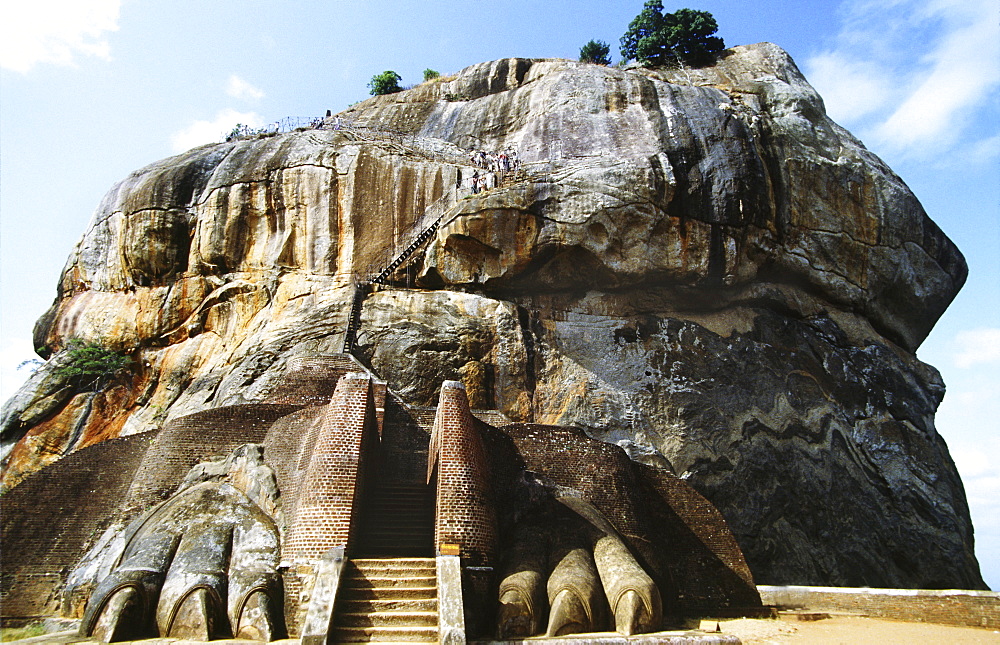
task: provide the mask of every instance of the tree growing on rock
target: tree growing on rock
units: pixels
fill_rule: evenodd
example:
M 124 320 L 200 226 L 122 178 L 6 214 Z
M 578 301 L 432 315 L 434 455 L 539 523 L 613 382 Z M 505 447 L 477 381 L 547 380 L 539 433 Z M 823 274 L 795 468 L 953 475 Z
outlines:
M 648 0 L 640 13 L 630 24 L 625 34 L 621 39 L 621 55 L 627 60 L 636 60 L 646 66 L 676 65 L 682 63 L 694 66 L 702 66 L 711 62 L 714 55 L 725 48 L 723 39 L 713 35 L 719 29 L 712 13 L 684 8 L 672 13 L 664 14 L 661 0 Z
M 72 339 L 68 342 L 65 350 L 69 359 L 68 363 L 57 370 L 58 374 L 75 383 L 82 391 L 90 390 L 97 391 L 132 365 L 132 360 L 127 356 L 114 351 L 105 347 L 100 343 L 86 342 L 80 339 Z
M 368 85 L 371 95 L 382 95 L 389 94 L 401 91 L 402 87 L 398 84 L 402 77 L 394 71 L 388 70 L 378 74 L 374 75 Z
M 440 77 L 440 73 L 438 71 L 428 68 L 423 71 L 424 82 L 426 82 Z
M 606 42 L 591 40 L 581 48 L 579 58 L 580 62 L 592 63 L 605 66 L 610 65 L 611 61 L 609 57 L 610 47 Z

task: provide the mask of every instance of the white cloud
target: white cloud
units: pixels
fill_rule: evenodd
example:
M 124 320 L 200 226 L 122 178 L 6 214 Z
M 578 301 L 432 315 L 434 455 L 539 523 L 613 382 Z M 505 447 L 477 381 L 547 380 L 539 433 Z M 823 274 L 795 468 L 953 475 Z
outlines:
M 234 74 L 229 77 L 227 84 L 226 91 L 229 96 L 242 100 L 246 100 L 255 101 L 261 99 L 265 96 L 264 92 L 244 79 Z
M 175 152 L 182 152 L 197 146 L 220 141 L 236 126 L 240 124 L 256 128 L 261 127 L 264 123 L 263 117 L 254 112 L 239 112 L 231 108 L 227 108 L 217 113 L 216 117 L 212 121 L 200 120 L 173 134 L 171 138 L 172 147 Z
M 1000 363 L 1000 328 L 980 328 L 969 330 L 964 330 L 957 333 L 953 344 L 957 350 L 953 359 L 956 366 L 962 368 L 968 368 L 978 364 Z
M 886 106 L 890 97 L 889 87 L 884 70 L 872 62 L 852 60 L 840 52 L 828 52 L 809 59 L 809 77 L 823 98 L 830 117 L 839 122 L 849 122 L 854 121 Z
M 830 115 L 885 148 L 930 157 L 939 154 L 967 135 L 979 136 L 968 128 L 977 111 L 991 104 L 992 93 L 1000 84 L 1000 31 L 995 0 L 848 0 L 843 6 L 842 29 L 828 49 L 806 61 L 805 68 L 810 79 L 824 97 Z M 976 140 L 964 144 L 977 145 Z
M 92 56 L 107 60 L 111 58 L 107 33 L 117 31 L 121 0 L 35 0 L 3 2 L 3 18 L 0 22 L 0 67 L 23 73 L 30 71 L 36 64 L 74 65 L 76 56 Z
M 924 80 L 916 85 L 895 112 L 876 131 L 882 139 L 902 147 L 929 143 L 941 137 L 954 138 L 956 126 L 966 111 L 987 99 L 992 89 L 1000 83 L 1000 31 L 996 23 L 996 7 L 990 2 L 988 11 L 975 11 L 987 8 L 987 2 L 962 3 L 968 11 L 960 11 L 957 6 L 942 7 L 947 19 L 942 16 L 948 30 L 927 55 L 922 69 Z M 932 4 L 952 4 L 940 2 Z
M 995 588 L 1000 587 L 1000 464 L 995 457 L 1000 451 L 1000 371 L 986 365 L 976 369 L 951 370 L 951 374 L 946 376 L 947 390 L 943 401 L 936 414 L 935 424 L 939 432 L 946 440 L 963 482 L 976 535 L 976 553 L 986 582 Z M 1000 331 L 987 329 L 962 332 L 957 336 L 971 342 L 977 338 L 982 342 L 973 344 L 986 354 L 1000 346 L 989 332 Z M 994 365 L 997 357 L 994 352 Z

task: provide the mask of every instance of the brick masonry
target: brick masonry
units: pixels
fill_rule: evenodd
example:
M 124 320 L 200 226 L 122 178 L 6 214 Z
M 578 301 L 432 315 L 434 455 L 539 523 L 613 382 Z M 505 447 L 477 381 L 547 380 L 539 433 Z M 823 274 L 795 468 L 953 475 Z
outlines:
M 521 475 L 526 471 L 553 484 L 574 490 L 603 513 L 620 532 L 646 570 L 653 576 L 663 594 L 667 613 L 696 615 L 705 609 L 737 608 L 746 609 L 760 608 L 760 601 L 741 550 L 718 510 L 687 484 L 665 471 L 632 462 L 620 447 L 591 439 L 580 429 L 532 424 L 509 424 L 497 430 L 483 424 L 479 425 L 494 471 L 494 489 L 508 491 L 496 507 L 501 526 L 500 539 L 504 545 L 507 531 L 514 525 L 520 502 L 512 492 L 522 488 Z
M 3 518 L 0 557 L 1 584 L 0 605 L 4 618 L 24 618 L 58 613 L 58 596 L 72 567 L 110 524 L 136 469 L 155 437 L 155 431 L 106 441 L 70 454 L 44 469 L 32 474 L 2 497 Z
M 128 520 L 167 498 L 173 493 L 191 468 L 198 463 L 214 458 L 227 456 L 234 448 L 246 443 L 260 443 L 271 425 L 278 419 L 298 409 L 300 405 L 247 404 L 217 408 L 179 418 L 170 422 L 159 432 L 134 476 L 120 513 L 123 519 Z
M 308 460 L 293 516 L 288 519 L 289 530 L 283 543 L 283 561 L 316 561 L 335 545 L 345 547 L 350 554 L 351 539 L 357 529 L 360 506 L 358 502 L 363 493 L 366 461 L 377 458 L 379 438 L 371 378 L 364 374 L 350 373 L 341 378 L 326 410 L 321 424 L 311 426 L 316 438 L 306 442 L 307 450 L 301 458 Z
M 934 623 L 995 629 L 1000 628 L 1000 593 L 987 591 L 883 589 L 789 586 L 759 586 L 758 590 L 764 603 L 782 609 L 804 609 L 812 611 L 848 612 L 905 621 Z
M 428 467 L 428 481 L 436 480 L 435 548 L 440 550 L 442 544 L 460 544 L 463 564 L 477 566 L 492 564 L 495 559 L 497 544 L 497 526 L 490 471 L 477 425 L 481 423 L 472 416 L 464 386 L 456 381 L 445 381 L 442 385 L 437 412 L 430 440 Z

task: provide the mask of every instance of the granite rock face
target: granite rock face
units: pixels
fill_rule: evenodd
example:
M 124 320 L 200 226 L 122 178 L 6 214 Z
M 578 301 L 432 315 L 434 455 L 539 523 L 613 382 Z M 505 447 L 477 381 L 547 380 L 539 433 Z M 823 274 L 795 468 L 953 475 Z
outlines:
M 106 437 L 138 433 L 202 409 L 263 400 L 294 357 L 340 351 L 357 279 L 384 265 L 440 213 L 443 222 L 421 254 L 363 302 L 356 352 L 411 404 L 431 404 L 443 379 L 462 379 L 474 407 L 498 408 L 515 421 L 579 426 L 593 437 L 622 445 L 635 460 L 681 474 L 721 510 L 736 534 L 759 583 L 982 588 L 961 479 L 932 420 L 945 388 L 937 372 L 913 354 L 965 280 L 966 262 L 900 179 L 857 140 L 826 117 L 822 101 L 782 49 L 762 43 L 728 50 L 716 65 L 698 70 L 620 70 L 562 60 L 510 59 L 484 63 L 402 93 L 371 98 L 341 116 L 358 127 L 313 129 L 205 146 L 136 171 L 109 192 L 65 267 L 55 303 L 37 324 L 35 344 L 57 350 L 75 336 L 131 352 L 139 365 L 115 390 L 92 395 L 66 391 L 48 365 L 4 408 L 4 486 L 59 455 Z M 469 196 L 469 150 L 517 149 L 525 172 L 500 188 Z M 97 417 L 80 397 L 115 401 Z M 40 457 L 36 447 L 54 436 L 60 448 Z

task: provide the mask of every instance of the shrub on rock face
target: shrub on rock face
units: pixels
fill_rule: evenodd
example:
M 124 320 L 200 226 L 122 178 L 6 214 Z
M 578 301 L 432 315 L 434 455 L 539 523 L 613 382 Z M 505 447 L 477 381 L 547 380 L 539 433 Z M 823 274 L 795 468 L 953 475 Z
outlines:
M 621 55 L 627 60 L 636 60 L 647 66 L 674 65 L 680 62 L 695 66 L 705 65 L 711 62 L 713 55 L 723 50 L 725 46 L 722 39 L 713 35 L 719 29 L 712 13 L 684 8 L 672 13 L 663 14 L 663 4 L 658 0 L 648 0 L 639 15 L 631 22 L 627 31 L 621 39 Z
M 601 65 L 610 65 L 611 61 L 609 57 L 610 46 L 602 41 L 591 40 L 580 49 L 579 61 Z
M 129 357 L 111 350 L 96 343 L 88 343 L 78 339 L 72 339 L 67 344 L 66 351 L 69 357 L 69 363 L 58 369 L 58 373 L 84 390 L 98 390 L 113 379 L 133 363 Z
M 440 73 L 432 69 L 428 68 L 423 71 L 423 78 L 425 82 L 431 80 L 435 79 L 440 77 Z
M 371 95 L 383 95 L 398 92 L 404 89 L 398 84 L 402 77 L 392 70 L 387 70 L 380 74 L 374 75 L 368 85 Z

